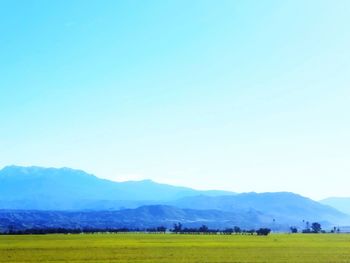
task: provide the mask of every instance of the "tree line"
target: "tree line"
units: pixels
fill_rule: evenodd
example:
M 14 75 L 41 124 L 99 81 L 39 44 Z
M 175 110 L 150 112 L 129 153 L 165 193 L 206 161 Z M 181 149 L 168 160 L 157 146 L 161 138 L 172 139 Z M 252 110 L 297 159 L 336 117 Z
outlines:
M 131 232 L 154 233 L 193 234 L 219 234 L 228 235 L 237 234 L 254 235 L 265 236 L 271 234 L 271 228 L 266 228 L 252 229 L 246 230 L 236 226 L 232 228 L 221 229 L 211 229 L 205 225 L 198 227 L 184 227 L 182 223 L 174 223 L 173 228 L 168 229 L 166 226 L 161 226 L 149 228 L 130 228 L 126 227 L 120 228 L 54 228 L 39 228 L 41 227 L 26 229 L 18 229 L 14 226 L 9 226 L 7 230 L 0 231 L 0 235 L 15 235 L 38 234 L 77 234 L 108 233 L 126 233 Z M 299 232 L 302 233 L 326 233 L 326 231 L 322 230 L 321 224 L 317 222 L 312 223 L 306 222 L 306 227 Z M 290 227 L 290 233 L 298 233 L 299 231 L 297 227 Z M 335 227 L 329 232 L 334 233 L 339 233 L 340 229 Z
M 215 229 L 211 229 L 204 225 L 198 228 L 189 228 L 185 227 L 180 223 L 176 223 L 178 224 L 174 224 L 174 226 L 171 232 L 179 234 L 230 234 L 249 234 L 254 235 L 252 234 L 263 235 L 268 235 L 271 231 L 271 229 L 267 228 L 260 228 L 257 230 L 253 229 L 249 230 L 240 229 L 242 228 L 236 226 L 232 228 L 227 228 L 223 230 Z
M 300 231 L 302 233 L 308 234 L 309 233 L 317 234 L 318 233 L 326 233 L 326 231 L 322 229 L 322 227 L 320 223 L 316 222 L 311 223 L 311 225 L 309 221 L 305 222 L 305 228 Z M 334 228 L 330 230 L 329 233 L 340 233 L 340 228 L 338 227 L 332 227 Z M 299 231 L 297 227 L 293 226 L 291 227 L 290 228 L 290 232 L 293 233 L 298 233 Z
M 160 226 L 151 228 L 129 228 L 125 227 L 121 228 L 41 228 L 19 229 L 14 228 L 16 227 L 11 226 L 5 231 L 0 232 L 0 234 L 5 235 L 11 235 L 44 234 L 82 234 L 105 233 L 124 233 L 133 232 L 152 233 L 156 233 L 191 234 L 224 234 L 229 235 L 233 234 L 264 235 L 268 235 L 272 230 L 268 228 L 265 228 L 246 230 L 240 228 L 236 226 L 232 228 L 227 228 L 223 230 L 217 229 L 211 229 L 207 226 L 203 225 L 199 227 L 185 227 L 180 223 L 176 223 L 171 230 L 164 226 Z

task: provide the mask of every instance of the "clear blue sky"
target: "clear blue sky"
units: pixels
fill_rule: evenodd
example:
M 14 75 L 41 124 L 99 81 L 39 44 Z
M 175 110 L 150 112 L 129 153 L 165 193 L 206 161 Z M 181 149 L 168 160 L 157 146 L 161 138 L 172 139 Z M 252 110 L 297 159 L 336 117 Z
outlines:
M 349 196 L 350 168 L 350 1 L 279 1 L 140 1 L 86 1 L 62 0 L 52 1 L 0 0 L 0 167 L 12 164 L 80 168 L 104 178 L 119 180 L 151 178 L 156 181 L 205 189 L 226 189 L 236 191 L 293 191 L 316 199 L 331 196 Z

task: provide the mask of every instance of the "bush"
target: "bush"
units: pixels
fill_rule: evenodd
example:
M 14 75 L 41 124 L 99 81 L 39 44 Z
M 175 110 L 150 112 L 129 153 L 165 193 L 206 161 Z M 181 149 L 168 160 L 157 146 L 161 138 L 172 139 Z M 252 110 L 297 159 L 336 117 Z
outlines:
M 269 233 L 270 235 L 271 229 L 267 228 L 266 228 L 261 228 L 256 231 L 257 235 L 262 236 L 260 235 L 267 236 Z

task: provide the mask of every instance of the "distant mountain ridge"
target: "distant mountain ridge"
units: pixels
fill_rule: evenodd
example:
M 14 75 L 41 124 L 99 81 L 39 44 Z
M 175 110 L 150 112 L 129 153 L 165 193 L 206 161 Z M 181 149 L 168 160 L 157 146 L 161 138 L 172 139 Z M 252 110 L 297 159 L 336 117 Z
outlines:
M 182 208 L 193 208 L 206 210 L 211 209 L 230 212 L 235 211 L 240 211 L 243 213 L 252 209 L 260 212 L 274 219 L 281 224 L 287 224 L 302 225 L 302 222 L 311 221 L 320 221 L 325 223 L 330 222 L 344 223 L 349 222 L 349 217 L 343 213 L 331 207 L 293 193 L 285 192 L 276 192 L 272 193 L 244 193 L 231 196 L 207 196 L 203 195 L 183 198 L 169 203 L 174 206 Z
M 327 198 L 320 201 L 320 203 L 330 206 L 342 212 L 350 215 L 350 197 L 329 197 L 331 198 Z
M 27 209 L 50 210 L 70 210 L 95 209 L 102 205 L 104 209 L 117 209 L 125 207 L 135 207 L 146 204 L 153 204 L 161 201 L 163 202 L 200 194 L 211 195 L 232 195 L 235 193 L 224 191 L 201 191 L 188 188 L 156 183 L 150 180 L 136 181 L 116 182 L 99 178 L 80 170 L 76 170 L 68 168 L 52 168 L 9 166 L 0 170 L 0 209 Z
M 350 217 L 331 207 L 293 193 L 282 192 L 268 193 L 243 193 L 239 194 L 225 191 L 203 191 L 157 183 L 150 180 L 121 182 L 115 182 L 99 178 L 83 171 L 66 168 L 50 168 L 10 166 L 0 170 L 0 204 L 4 217 L 2 222 L 6 222 L 12 218 L 26 220 L 32 216 L 34 224 L 36 218 L 48 224 L 55 222 L 69 223 L 69 216 L 80 215 L 74 218 L 78 224 L 79 218 L 94 225 L 99 223 L 90 217 L 100 218 L 110 212 L 116 217 L 110 220 L 111 226 L 123 223 L 138 226 L 143 224 L 150 226 L 153 222 L 165 224 L 171 224 L 175 221 L 182 221 L 192 225 L 205 222 L 214 226 L 222 226 L 231 225 L 236 222 L 242 227 L 247 226 L 252 226 L 256 223 L 263 223 L 267 226 L 280 227 L 285 229 L 292 225 L 302 228 L 307 221 L 311 222 L 315 221 L 320 222 L 325 226 L 340 225 L 350 225 Z M 58 221 L 51 217 L 53 213 L 63 220 Z M 42 215 L 47 216 L 53 220 L 43 220 Z M 168 218 L 162 217 L 166 211 Z

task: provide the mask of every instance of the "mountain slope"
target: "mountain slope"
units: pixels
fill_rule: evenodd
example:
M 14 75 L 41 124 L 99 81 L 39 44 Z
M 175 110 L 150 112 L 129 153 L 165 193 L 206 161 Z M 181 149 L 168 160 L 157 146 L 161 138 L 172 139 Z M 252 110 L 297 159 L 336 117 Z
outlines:
M 320 201 L 320 203 L 330 206 L 342 212 L 350 215 L 350 198 L 348 197 L 332 197 Z
M 201 193 L 211 195 L 233 194 L 233 193 L 222 191 L 199 191 L 189 188 L 156 183 L 150 180 L 138 181 L 115 182 L 98 178 L 82 171 L 65 168 L 58 169 L 54 168 L 28 167 L 9 166 L 0 171 L 0 208 L 13 209 L 42 209 L 49 210 L 92 209 L 103 209 L 118 209 L 121 207 L 135 207 L 160 201 L 167 201 L 189 196 L 197 195 Z
M 240 211 L 243 213 L 252 209 L 272 217 L 278 222 L 299 225 L 303 225 L 302 221 L 320 221 L 327 224 L 334 223 L 342 223 L 349 222 L 348 216 L 340 212 L 335 209 L 299 195 L 286 192 L 279 192 L 275 193 L 245 193 L 232 196 L 220 196 L 212 197 L 200 195 L 201 196 L 187 197 L 168 203 L 181 208 L 205 209 L 213 209 L 232 212 L 233 211 Z
M 171 228 L 174 223 L 180 222 L 186 227 L 197 227 L 204 224 L 212 228 L 217 228 L 222 229 L 228 227 L 239 226 L 247 229 L 266 226 L 271 222 L 271 218 L 265 216 L 257 212 L 253 211 L 243 214 L 231 212 L 225 212 L 213 210 L 180 209 L 175 207 L 159 205 L 153 206 L 143 206 L 136 209 L 129 209 L 114 211 L 41 211 L 15 210 L 0 210 L 0 231 L 8 230 L 10 228 L 19 230 L 31 228 L 57 228 L 61 227 L 66 228 L 120 228 L 124 227 L 133 228 L 144 228 L 161 226 L 162 225 Z

